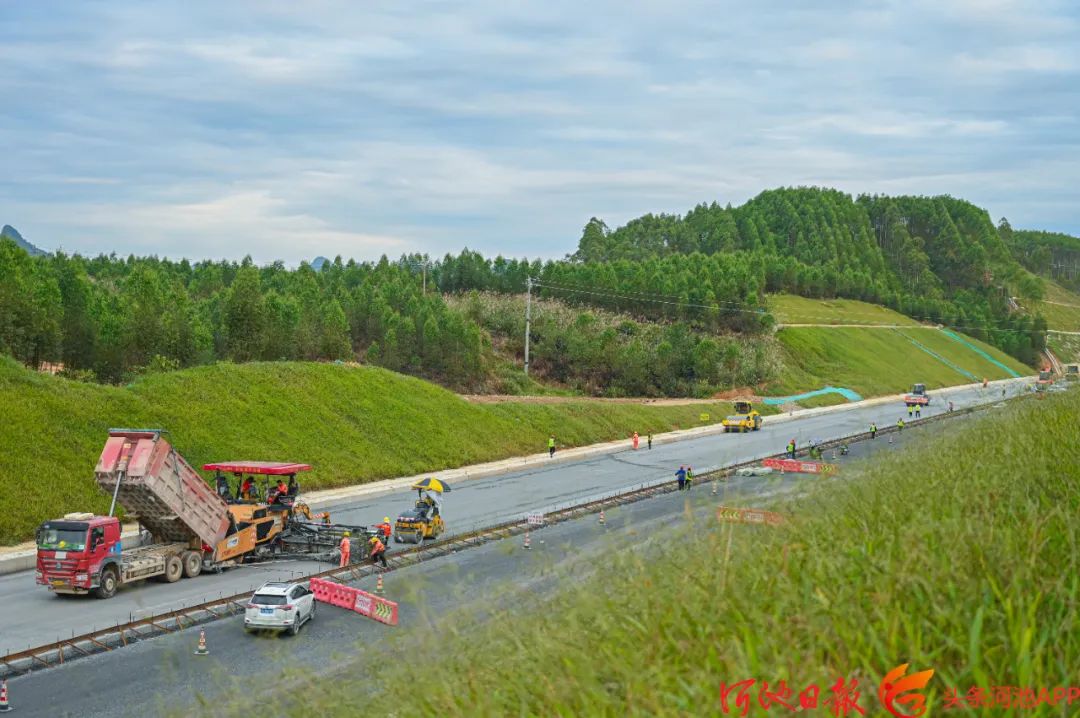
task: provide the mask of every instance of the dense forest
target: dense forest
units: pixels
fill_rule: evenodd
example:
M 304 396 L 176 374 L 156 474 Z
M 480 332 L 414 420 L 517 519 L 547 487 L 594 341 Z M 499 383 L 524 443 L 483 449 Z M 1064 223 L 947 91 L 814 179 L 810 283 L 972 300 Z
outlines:
M 1020 264 L 984 209 L 950 197 L 903 197 L 861 196 L 857 198 L 832 189 L 794 188 L 765 191 L 740 207 L 700 204 L 684 215 L 645 215 L 613 230 L 597 218 L 587 223 L 570 267 L 602 276 L 602 268 L 613 264 L 682 256 L 690 267 L 700 266 L 705 257 L 721 256 L 731 263 L 747 268 L 751 279 L 743 285 L 748 291 L 785 292 L 811 297 L 843 297 L 879 303 L 916 318 L 952 326 L 990 342 L 1029 364 L 1043 347 L 1045 321 L 1011 311 L 1010 296 L 1036 300 L 1043 298 L 1043 282 Z
M 1010 298 L 1041 299 L 1044 285 L 1033 272 L 1068 278 L 1080 254 L 1080 240 L 1064 235 L 1015 231 L 1004 221 L 996 227 L 984 210 L 951 197 L 857 197 L 824 188 L 768 190 L 739 207 L 700 204 L 685 215 L 645 215 L 613 230 L 594 217 L 584 228 L 577 251 L 565 260 L 546 262 L 484 257 L 468 250 L 433 261 L 417 255 L 375 262 L 329 261 L 319 270 L 238 262 L 54 255 L 31 257 L 9 240 L 0 240 L 0 350 L 32 365 L 61 360 L 69 375 L 115 384 L 140 373 L 226 360 L 360 360 L 467 389 L 484 388 L 499 361 L 521 360 L 523 328 L 507 303 L 445 300 L 468 292 L 519 296 L 531 276 L 535 295 L 578 307 L 576 316 L 551 311 L 560 321 L 539 320 L 532 335 L 538 373 L 554 382 L 591 392 L 614 394 L 678 394 L 765 380 L 772 369 L 752 341 L 775 324 L 765 308 L 767 293 L 782 291 L 815 298 L 844 297 L 879 303 L 916 318 L 948 325 L 990 342 L 1030 365 L 1044 346 L 1045 321 L 1015 310 Z

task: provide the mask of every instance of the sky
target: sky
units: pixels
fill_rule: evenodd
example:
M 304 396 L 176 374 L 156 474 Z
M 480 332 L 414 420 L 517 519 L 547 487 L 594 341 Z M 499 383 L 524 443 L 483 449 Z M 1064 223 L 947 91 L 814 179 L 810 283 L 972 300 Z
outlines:
M 417 252 L 438 256 L 467 247 L 491 255 L 555 258 L 573 252 L 585 223 L 595 215 L 614 227 L 647 212 L 684 212 L 700 202 L 741 203 L 768 188 L 816 184 L 858 193 L 948 194 L 970 200 L 1017 227 L 1080 232 L 1080 2 L 975 0 L 693 2 L 688 0 L 321 2 L 0 1 L 0 218 L 41 248 L 86 254 L 108 253 L 297 262 L 320 255 L 366 260 Z

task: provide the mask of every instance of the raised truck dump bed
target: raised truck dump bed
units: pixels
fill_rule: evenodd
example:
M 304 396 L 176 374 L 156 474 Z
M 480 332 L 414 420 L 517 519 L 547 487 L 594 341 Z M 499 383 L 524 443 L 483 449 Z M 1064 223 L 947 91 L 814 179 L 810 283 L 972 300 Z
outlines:
M 141 525 L 159 542 L 182 542 L 191 546 L 197 541 L 214 548 L 226 534 L 230 524 L 228 505 L 157 431 L 116 429 L 111 431 L 95 469 L 96 481 L 102 490 L 116 497 L 116 502 L 135 516 Z

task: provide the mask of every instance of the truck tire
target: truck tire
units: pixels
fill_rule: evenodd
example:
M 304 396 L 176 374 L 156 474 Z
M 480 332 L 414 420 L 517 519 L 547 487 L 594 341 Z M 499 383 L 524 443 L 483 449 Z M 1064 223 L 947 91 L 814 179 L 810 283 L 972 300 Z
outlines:
M 117 590 L 119 584 L 119 580 L 115 566 L 110 566 L 105 568 L 102 572 L 99 586 L 93 590 L 94 596 L 99 599 L 107 599 L 113 597 Z
M 164 573 L 160 578 L 161 582 L 172 583 L 179 581 L 183 574 L 183 564 L 179 556 L 175 555 L 170 555 L 165 560 L 165 569 Z
M 181 559 L 183 567 L 183 575 L 187 578 L 193 578 L 201 574 L 202 568 L 202 553 L 195 551 L 187 551 L 182 554 Z

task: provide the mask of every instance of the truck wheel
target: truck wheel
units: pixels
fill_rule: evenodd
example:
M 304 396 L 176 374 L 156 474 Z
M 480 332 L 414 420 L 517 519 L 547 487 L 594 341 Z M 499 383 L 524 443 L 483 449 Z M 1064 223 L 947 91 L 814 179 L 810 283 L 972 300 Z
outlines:
M 199 575 L 202 570 L 202 556 L 200 552 L 194 551 L 188 551 L 181 555 L 181 559 L 183 567 L 183 575 L 187 578 L 193 578 Z
M 93 591 L 95 597 L 99 599 L 107 599 L 113 597 L 117 590 L 119 582 L 116 569 L 110 566 L 103 570 L 100 581 L 100 586 Z
M 163 582 L 172 583 L 179 581 L 183 574 L 183 564 L 179 556 L 175 555 L 171 555 L 166 558 L 165 563 L 165 571 L 162 577 Z

